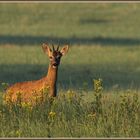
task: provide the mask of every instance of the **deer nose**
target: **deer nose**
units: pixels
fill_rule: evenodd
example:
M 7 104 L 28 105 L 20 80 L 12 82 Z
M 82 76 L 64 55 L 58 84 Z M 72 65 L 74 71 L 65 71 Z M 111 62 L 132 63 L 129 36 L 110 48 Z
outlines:
M 59 61 L 58 60 L 54 62 L 53 65 L 56 65 L 54 66 L 59 65 Z
M 55 66 L 59 64 L 59 62 L 60 61 L 56 60 L 53 62 L 53 66 L 54 64 Z
M 55 63 L 52 65 L 56 66 L 59 64 Z
M 54 60 L 56 61 L 54 62 L 59 63 L 59 60 L 57 59 Z

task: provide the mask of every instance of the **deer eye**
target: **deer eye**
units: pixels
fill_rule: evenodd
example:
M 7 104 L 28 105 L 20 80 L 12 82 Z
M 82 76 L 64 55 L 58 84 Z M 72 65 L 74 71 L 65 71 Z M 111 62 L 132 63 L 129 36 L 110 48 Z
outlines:
M 53 59 L 53 57 L 51 56 L 48 58 Z

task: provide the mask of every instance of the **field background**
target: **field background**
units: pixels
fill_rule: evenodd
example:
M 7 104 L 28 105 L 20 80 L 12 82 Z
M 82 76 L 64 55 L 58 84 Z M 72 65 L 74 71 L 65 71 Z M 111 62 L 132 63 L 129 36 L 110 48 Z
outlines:
M 4 4 L 0 3 L 0 83 L 7 83 L 11 84 L 22 81 L 38 79 L 46 75 L 48 66 L 48 58 L 43 52 L 41 48 L 42 43 L 46 42 L 56 44 L 61 43 L 62 45 L 69 44 L 70 48 L 69 52 L 66 56 L 62 58 L 61 64 L 59 68 L 58 81 L 58 93 L 66 91 L 70 89 L 79 92 L 85 92 L 84 99 L 88 101 L 92 99 L 93 95 L 92 93 L 93 89 L 93 79 L 97 79 L 99 78 L 103 79 L 103 83 L 104 93 L 117 99 L 117 93 L 122 93 L 128 89 L 139 93 L 140 81 L 140 26 L 140 4 L 104 4 L 106 3 L 98 4 L 94 3 L 80 4 L 64 4 L 60 3 L 54 4 L 47 3 L 39 4 L 32 3 L 22 4 L 9 4 L 11 3 Z M 88 135 L 88 130 L 84 136 L 140 136 L 140 128 L 137 126 L 135 133 L 117 133 L 113 135 L 110 131 L 108 135 L 97 133 L 94 135 L 90 134 Z M 34 133 L 25 133 L 20 136 L 35 136 L 38 130 L 32 129 Z M 18 136 L 13 132 L 15 134 L 5 134 L 3 129 L 0 134 L 3 136 Z M 48 136 L 40 130 L 39 136 Z M 52 136 L 65 136 L 59 132 Z M 84 128 L 78 136 L 80 136 L 85 132 Z M 76 136 L 78 135 L 72 135 L 65 133 L 68 136 Z M 43 124 L 38 127 L 42 128 Z
M 66 4 L 29 4 L 0 4 L 0 77 L 0 81 L 3 82 L 13 83 L 19 81 L 37 79 L 45 75 L 47 71 L 48 59 L 43 53 L 41 46 L 43 42 L 67 44 L 70 44 L 70 50 L 67 56 L 63 58 L 59 71 L 59 84 L 65 88 L 81 88 L 83 83 L 88 83 L 90 88 L 92 85 L 92 80 L 101 77 L 104 81 L 104 86 L 110 88 L 116 84 L 122 88 L 133 86 L 139 87 L 140 79 L 139 80 L 140 68 L 140 62 L 139 58 L 140 54 L 139 48 L 140 42 L 139 25 L 140 21 L 139 16 L 140 11 L 139 4 Z

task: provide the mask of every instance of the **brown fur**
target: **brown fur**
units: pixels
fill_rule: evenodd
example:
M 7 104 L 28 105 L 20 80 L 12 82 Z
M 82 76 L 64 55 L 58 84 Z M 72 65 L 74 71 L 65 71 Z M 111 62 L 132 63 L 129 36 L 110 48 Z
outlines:
M 43 49 L 45 53 L 47 53 L 48 56 L 51 57 L 53 57 L 53 59 L 51 58 L 48 70 L 47 76 L 44 77 L 38 80 L 34 81 L 29 81 L 18 83 L 17 83 L 13 85 L 8 88 L 7 87 L 5 98 L 6 101 L 16 102 L 18 97 L 18 94 L 20 94 L 21 100 L 24 102 L 34 102 L 34 99 L 32 98 L 36 97 L 41 96 L 43 90 L 48 89 L 48 96 L 51 97 L 55 97 L 57 95 L 56 86 L 57 78 L 57 74 L 59 62 L 61 57 L 58 60 L 57 58 L 57 54 L 61 56 L 65 54 L 68 50 L 68 46 L 62 48 L 61 51 L 55 50 L 52 51 L 48 46 L 47 44 L 44 44 Z M 55 67 L 54 65 L 55 63 Z

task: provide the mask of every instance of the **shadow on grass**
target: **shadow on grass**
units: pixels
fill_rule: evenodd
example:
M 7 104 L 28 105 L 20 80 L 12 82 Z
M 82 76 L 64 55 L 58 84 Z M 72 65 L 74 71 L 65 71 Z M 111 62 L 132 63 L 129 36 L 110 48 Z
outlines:
M 114 66 L 109 66 L 109 65 L 105 67 L 97 65 L 93 68 L 89 65 L 80 65 L 74 66 L 66 65 L 60 66 L 58 73 L 58 87 L 63 89 L 67 89 L 71 88 L 76 89 L 81 89 L 85 88 L 88 89 L 92 89 L 93 87 L 93 79 L 103 78 L 103 84 L 105 89 L 108 89 L 116 87 L 124 88 L 130 88 L 130 87 L 134 88 L 138 88 L 140 85 L 139 86 L 140 81 L 139 74 L 140 76 L 140 71 L 136 71 L 132 73 L 122 66 L 118 71 L 114 63 Z M 45 65 L 29 65 L 25 64 L 27 65 L 0 65 L 1 69 L 0 70 L 0 83 L 5 82 L 12 84 L 12 83 L 30 80 L 35 80 L 39 79 L 47 74 L 47 64 Z
M 14 44 L 23 46 L 24 45 L 39 45 L 47 41 L 48 42 L 53 42 L 55 44 L 61 43 L 62 44 L 68 43 L 69 44 L 76 44 L 89 45 L 98 44 L 103 45 L 120 46 L 125 46 L 140 45 L 140 39 L 126 38 L 117 38 L 105 37 L 101 37 L 87 38 L 80 38 L 76 37 L 66 38 L 57 37 L 41 36 L 12 36 L 0 35 L 0 45 L 9 44 Z
M 79 23 L 84 24 L 102 24 L 109 23 L 111 21 L 107 19 L 83 19 L 79 21 L 81 22 Z

